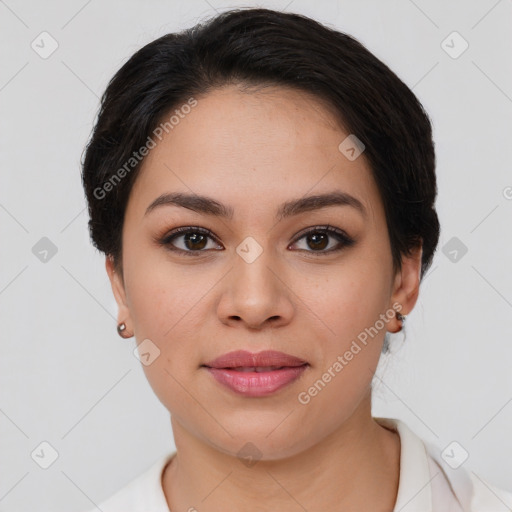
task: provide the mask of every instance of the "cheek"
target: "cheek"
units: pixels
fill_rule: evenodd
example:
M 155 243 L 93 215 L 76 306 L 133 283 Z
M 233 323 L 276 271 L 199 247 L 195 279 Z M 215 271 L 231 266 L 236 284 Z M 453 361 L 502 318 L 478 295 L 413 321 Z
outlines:
M 127 284 L 130 312 L 137 334 L 137 339 L 150 338 L 160 345 L 165 346 L 172 342 L 173 337 L 179 332 L 181 338 L 184 329 L 190 322 L 189 318 L 194 316 L 194 310 L 200 302 L 209 283 L 198 276 L 198 266 L 192 265 L 179 265 L 174 262 L 169 261 L 164 249 L 154 248 L 143 248 L 141 244 L 133 244 L 126 252 Z
M 204 289 L 199 284 L 198 279 L 186 272 L 177 272 L 171 264 L 147 265 L 142 258 L 140 266 L 134 258 L 127 283 L 127 289 L 130 300 L 130 313 L 134 326 L 140 359 L 147 378 L 155 393 L 166 407 L 179 406 L 183 394 L 179 382 L 185 382 L 188 376 L 196 370 L 201 358 L 198 345 L 192 342 L 199 337 L 197 329 L 205 315 L 201 310 L 201 298 L 204 294 Z
M 300 292 L 306 297 L 309 309 L 308 317 L 318 328 L 309 333 L 316 336 L 314 353 L 318 364 L 302 389 L 307 392 L 309 386 L 317 384 L 311 391 L 311 411 L 318 407 L 327 407 L 329 402 L 337 404 L 339 414 L 344 414 L 358 403 L 361 397 L 367 390 L 380 358 L 383 339 L 387 329 L 387 322 L 382 321 L 381 316 L 386 310 L 389 300 L 388 277 L 382 262 L 360 253 L 358 258 L 330 271 L 329 276 L 317 282 L 308 292 L 305 283 Z
M 190 404 L 190 398 L 186 391 L 191 376 L 196 373 L 202 357 L 199 344 L 193 342 L 198 338 L 198 327 L 202 311 L 196 306 L 202 294 L 196 291 L 188 296 L 182 292 L 176 294 L 176 289 L 182 290 L 190 288 L 190 284 L 180 283 L 170 277 L 152 279 L 159 274 L 153 271 L 133 288 L 132 313 L 135 325 L 141 363 L 147 379 L 156 396 L 169 411 L 186 411 Z M 149 352 L 150 356 L 145 358 L 143 352 Z M 144 362 L 149 358 L 149 365 Z
M 324 277 L 313 280 L 297 280 L 294 289 L 308 307 L 304 312 L 316 324 L 333 339 L 337 340 L 337 348 L 341 348 L 349 341 L 365 329 L 375 324 L 381 314 L 386 310 L 390 297 L 389 292 L 388 277 L 382 263 L 362 257 L 354 257 L 353 261 L 349 259 L 339 266 L 333 266 Z
M 319 293 L 312 310 L 319 313 L 314 321 L 319 327 L 315 337 L 315 353 L 318 362 L 300 388 L 302 394 L 298 397 L 299 409 L 304 416 L 304 426 L 313 421 L 310 428 L 318 428 L 313 419 L 320 416 L 324 418 L 322 429 L 327 433 L 341 423 L 348 419 L 364 398 L 370 392 L 372 379 L 380 358 L 382 342 L 386 331 L 385 323 L 378 323 L 381 313 L 385 312 L 388 298 L 385 283 L 379 281 L 379 274 L 371 272 L 366 267 L 366 273 L 355 274 L 351 268 L 350 277 L 330 277 L 327 287 L 323 291 L 323 295 Z M 311 315 L 312 322 L 315 315 Z

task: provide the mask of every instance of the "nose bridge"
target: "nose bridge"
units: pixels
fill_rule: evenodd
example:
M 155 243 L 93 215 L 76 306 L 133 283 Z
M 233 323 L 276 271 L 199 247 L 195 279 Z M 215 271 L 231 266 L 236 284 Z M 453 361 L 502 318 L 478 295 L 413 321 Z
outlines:
M 251 295 L 254 293 L 271 293 L 275 290 L 276 283 L 274 282 L 276 278 L 275 274 L 271 269 L 276 264 L 273 257 L 274 251 L 266 245 L 262 245 L 255 237 L 248 236 L 236 247 L 236 252 L 238 257 L 235 261 L 235 265 L 234 269 L 236 282 L 242 286 L 247 286 L 246 290 L 242 290 L 242 295 Z
M 287 299 L 286 287 L 279 275 L 277 268 L 279 264 L 275 257 L 275 251 L 260 244 L 254 237 L 248 236 L 236 247 L 236 257 L 230 274 L 231 276 L 220 303 L 218 312 L 225 322 L 235 318 L 241 320 L 253 328 L 261 327 L 268 319 L 288 320 L 294 309 Z

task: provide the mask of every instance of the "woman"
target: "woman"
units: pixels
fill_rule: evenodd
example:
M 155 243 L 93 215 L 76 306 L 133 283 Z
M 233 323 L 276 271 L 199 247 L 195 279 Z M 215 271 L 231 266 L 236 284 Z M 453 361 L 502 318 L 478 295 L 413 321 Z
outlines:
M 119 309 L 119 335 L 137 340 L 139 356 L 150 385 L 170 414 L 176 449 L 98 507 L 105 512 L 153 511 L 284 510 L 466 511 L 509 510 L 512 494 L 487 483 L 416 436 L 400 419 L 371 417 L 371 384 L 381 353 L 389 350 L 388 333 L 399 332 L 417 300 L 420 282 L 431 264 L 440 233 L 434 204 L 436 196 L 435 156 L 430 121 L 416 97 L 392 71 L 354 39 L 303 16 L 258 8 L 228 11 L 183 33 L 165 35 L 141 49 L 114 75 L 102 99 L 101 110 L 83 162 L 83 181 L 89 206 L 91 236 L 95 246 L 106 255 L 106 268 Z M 460 445 L 452 449 L 454 459 L 461 459 Z

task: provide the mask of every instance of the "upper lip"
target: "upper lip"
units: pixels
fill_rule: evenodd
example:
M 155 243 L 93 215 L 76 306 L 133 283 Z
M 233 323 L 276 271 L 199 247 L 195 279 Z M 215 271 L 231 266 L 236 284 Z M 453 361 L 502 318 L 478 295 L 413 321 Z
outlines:
M 224 354 L 211 361 L 207 362 L 203 366 L 214 368 L 256 367 L 294 367 L 303 365 L 308 363 L 306 361 L 297 357 L 281 352 L 269 350 L 256 353 L 252 353 L 244 350 L 239 350 Z

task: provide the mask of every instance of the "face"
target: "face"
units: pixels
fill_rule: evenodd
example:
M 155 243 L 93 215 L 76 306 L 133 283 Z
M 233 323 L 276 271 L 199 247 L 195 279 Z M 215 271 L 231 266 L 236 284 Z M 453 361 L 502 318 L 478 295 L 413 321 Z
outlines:
M 402 272 L 394 274 L 383 205 L 363 153 L 353 160 L 338 148 L 349 134 L 340 129 L 326 107 L 309 95 L 280 87 L 249 93 L 230 85 L 197 98 L 197 105 L 175 125 L 148 154 L 133 187 L 126 210 L 123 232 L 123 281 L 107 259 L 107 269 L 119 307 L 119 317 L 133 333 L 147 364 L 142 367 L 156 395 L 172 415 L 173 425 L 222 452 L 236 454 L 247 441 L 253 442 L 268 460 L 294 455 L 311 447 L 348 424 L 366 402 L 386 331 L 399 330 L 394 311 L 410 312 L 417 297 L 421 251 L 403 262 Z M 255 353 L 272 349 L 295 357 L 308 364 L 299 367 L 264 372 L 264 377 L 234 370 L 211 370 L 203 366 L 219 356 L 237 350 Z M 150 207 L 162 194 L 191 194 L 197 200 L 185 206 L 162 200 Z M 309 197 L 331 194 L 330 201 L 303 201 Z M 274 388 L 260 388 L 262 379 L 274 382 Z M 205 196 L 216 201 L 212 206 L 196 197 Z M 236 389 L 223 383 L 222 378 L 239 384 Z M 218 215 L 221 205 L 228 215 Z

